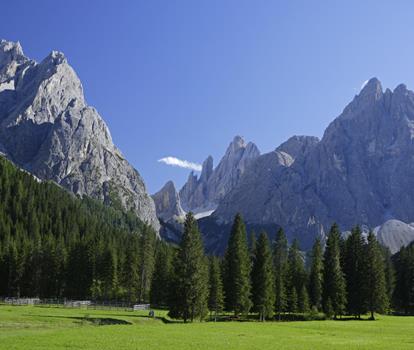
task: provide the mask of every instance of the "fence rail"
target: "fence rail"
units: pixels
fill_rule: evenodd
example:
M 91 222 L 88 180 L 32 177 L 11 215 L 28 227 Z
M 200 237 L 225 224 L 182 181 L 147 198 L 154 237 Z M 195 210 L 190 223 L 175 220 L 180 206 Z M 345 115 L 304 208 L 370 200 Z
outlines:
M 32 305 L 40 307 L 50 307 L 73 308 L 97 310 L 114 310 L 132 311 L 150 310 L 150 304 L 140 304 L 124 302 L 112 301 L 81 300 L 64 299 L 30 298 L 13 298 L 7 297 L 5 298 L 0 298 L 0 304 L 13 305 L 15 306 Z

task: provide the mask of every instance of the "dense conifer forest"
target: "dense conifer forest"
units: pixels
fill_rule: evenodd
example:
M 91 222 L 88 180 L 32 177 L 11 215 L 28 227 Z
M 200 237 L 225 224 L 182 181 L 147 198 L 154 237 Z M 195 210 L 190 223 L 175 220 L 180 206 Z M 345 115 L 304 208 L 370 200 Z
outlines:
M 0 296 L 80 299 L 150 303 L 157 307 L 168 307 L 171 317 L 191 321 L 205 318 L 210 313 L 212 319 L 218 320 L 225 310 L 237 319 L 256 315 L 259 320 L 286 319 L 339 318 L 345 316 L 360 318 L 367 314 L 374 319 L 374 313 L 387 313 L 414 314 L 414 244 L 403 248 L 393 256 L 378 243 L 372 232 L 366 238 L 357 225 L 345 240 L 336 225 L 332 226 L 325 243 L 317 239 L 311 252 L 304 254 L 296 240 L 289 245 L 282 228 L 277 232 L 275 240 L 271 243 L 266 232 L 248 235 L 241 215 L 235 217 L 226 252 L 224 257 L 207 257 L 204 252 L 202 238 L 197 222 L 191 213 L 187 214 L 181 243 L 177 248 L 158 240 L 155 232 L 134 215 L 87 198 L 78 198 L 51 182 L 39 182 L 31 175 L 18 169 L 7 160 L 0 158 Z

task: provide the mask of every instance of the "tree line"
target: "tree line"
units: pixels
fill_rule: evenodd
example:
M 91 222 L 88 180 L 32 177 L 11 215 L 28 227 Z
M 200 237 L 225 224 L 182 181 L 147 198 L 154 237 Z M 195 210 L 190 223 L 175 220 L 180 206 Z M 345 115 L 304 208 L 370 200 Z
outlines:
M 4 158 L 0 158 L 0 297 L 31 297 L 135 301 L 148 302 L 155 261 L 155 250 L 164 244 L 156 239 L 156 234 L 151 228 L 140 221 L 135 214 L 124 212 L 88 198 L 78 198 L 51 182 L 39 182 L 29 174 L 18 169 Z
M 404 248 L 391 259 L 391 253 L 377 242 L 375 235 L 371 231 L 366 238 L 357 225 L 345 240 L 342 236 L 337 225 L 332 225 L 324 246 L 317 238 L 308 257 L 301 251 L 297 239 L 290 245 L 282 228 L 278 231 L 274 242 L 270 242 L 266 232 L 262 232 L 257 239 L 253 232 L 248 242 L 245 225 L 240 214 L 236 215 L 231 231 L 227 249 L 223 258 L 206 257 L 203 250 L 202 239 L 193 215 L 189 213 L 186 218 L 182 240 L 177 251 L 169 261 L 171 265 L 170 273 L 165 274 L 161 285 L 170 287 L 162 299 L 152 300 L 157 304 L 168 305 L 170 317 L 181 318 L 186 322 L 205 318 L 209 310 L 215 320 L 223 311 L 233 312 L 234 317 L 247 316 L 256 313 L 259 320 L 280 319 L 290 316 L 323 314 L 330 318 L 352 316 L 359 319 L 368 312 L 370 318 L 374 320 L 374 313 L 386 313 L 392 310 L 408 314 L 413 312 L 414 290 L 414 245 Z M 160 285 L 154 285 L 153 289 L 157 291 Z
M 117 209 L 88 198 L 78 198 L 51 182 L 39 182 L 29 174 L 18 169 L 4 158 L 0 158 L 0 296 L 110 300 L 149 303 L 155 306 L 169 308 L 170 316 L 188 321 L 205 318 L 208 313 L 216 320 L 224 310 L 233 313 L 235 317 L 255 313 L 260 320 L 285 318 L 290 315 L 309 315 L 323 312 L 329 317 L 352 315 L 358 318 L 367 312 L 395 312 L 407 314 L 414 314 L 414 245 L 404 247 L 393 256 L 379 244 L 371 232 L 366 240 L 357 226 L 347 238 L 343 239 L 336 224 L 332 226 L 326 242 L 316 240 L 312 250 L 306 257 L 295 240 L 290 246 L 282 229 L 278 231 L 274 241 L 270 242 L 266 232 L 261 232 L 257 239 L 253 232 L 248 240 L 244 223 L 240 215 L 235 216 L 225 257 L 206 256 L 197 223 L 191 213 L 187 215 L 181 242 L 178 247 L 159 240 L 153 230 L 138 219 L 135 214 Z

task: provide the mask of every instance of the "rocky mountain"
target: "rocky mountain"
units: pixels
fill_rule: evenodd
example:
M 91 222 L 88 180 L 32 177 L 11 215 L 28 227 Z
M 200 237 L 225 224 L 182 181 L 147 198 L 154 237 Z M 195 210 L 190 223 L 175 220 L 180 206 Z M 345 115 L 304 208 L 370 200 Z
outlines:
M 154 202 L 148 194 L 141 176 L 129 163 L 113 143 L 107 126 L 96 110 L 86 104 L 81 83 L 63 53 L 52 51 L 40 64 L 26 57 L 19 43 L 1 40 L 0 45 L 0 151 L 16 164 L 43 180 L 52 180 L 75 194 L 90 196 L 111 204 L 134 210 L 142 220 L 149 223 L 158 229 L 159 225 L 155 212 Z
M 215 209 L 222 198 L 237 184 L 251 162 L 261 154 L 256 145 L 250 142 L 246 143 L 242 137 L 236 136 L 228 147 L 223 157 L 215 169 L 213 166 L 213 158 L 210 156 L 203 162 L 201 175 L 199 179 L 194 173 L 190 174 L 188 180 L 180 191 L 181 204 L 184 210 L 191 211 L 195 213 L 210 212 Z
M 344 110 L 342 114 L 330 124 L 320 142 L 313 138 L 296 138 L 281 145 L 276 151 L 260 156 L 237 184 L 220 202 L 212 217 L 217 224 L 229 224 L 237 211 L 241 213 L 249 225 L 267 225 L 271 224 L 284 227 L 290 238 L 297 237 L 301 242 L 303 248 L 309 248 L 315 236 L 326 232 L 335 220 L 344 231 L 357 224 L 375 227 L 390 219 L 396 219 L 406 222 L 414 221 L 413 201 L 414 195 L 414 93 L 401 84 L 393 92 L 387 88 L 384 92 L 378 79 L 372 78 Z
M 414 223 L 407 224 L 403 222 L 398 220 L 393 219 L 387 221 L 383 224 L 377 227 L 373 230 L 376 235 L 379 242 L 390 249 L 391 253 L 394 254 L 399 251 L 402 246 L 406 246 L 414 241 Z
M 178 193 L 173 182 L 169 180 L 163 187 L 163 188 L 152 196 L 155 204 L 157 216 L 159 218 L 165 222 L 171 220 L 180 220 L 184 217 L 185 213 L 181 206 L 180 198 Z

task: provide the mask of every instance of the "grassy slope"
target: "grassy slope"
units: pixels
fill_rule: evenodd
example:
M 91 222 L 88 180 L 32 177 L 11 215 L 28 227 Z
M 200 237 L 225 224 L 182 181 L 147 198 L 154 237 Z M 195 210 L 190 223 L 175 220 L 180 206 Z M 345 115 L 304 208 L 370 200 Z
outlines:
M 240 322 L 183 324 L 177 323 L 165 324 L 159 320 L 148 319 L 145 312 L 137 313 L 118 311 L 102 311 L 71 309 L 30 307 L 16 307 L 0 306 L 0 349 L 172 349 L 261 349 L 293 349 L 297 350 L 306 349 L 312 350 L 325 349 L 414 349 L 414 317 L 380 317 L 377 322 L 361 321 L 323 321 L 274 323 Z M 108 322 L 126 321 L 132 324 L 98 326 L 89 321 L 82 320 L 87 315 L 91 318 L 104 318 Z M 163 314 L 157 311 L 158 316 Z

